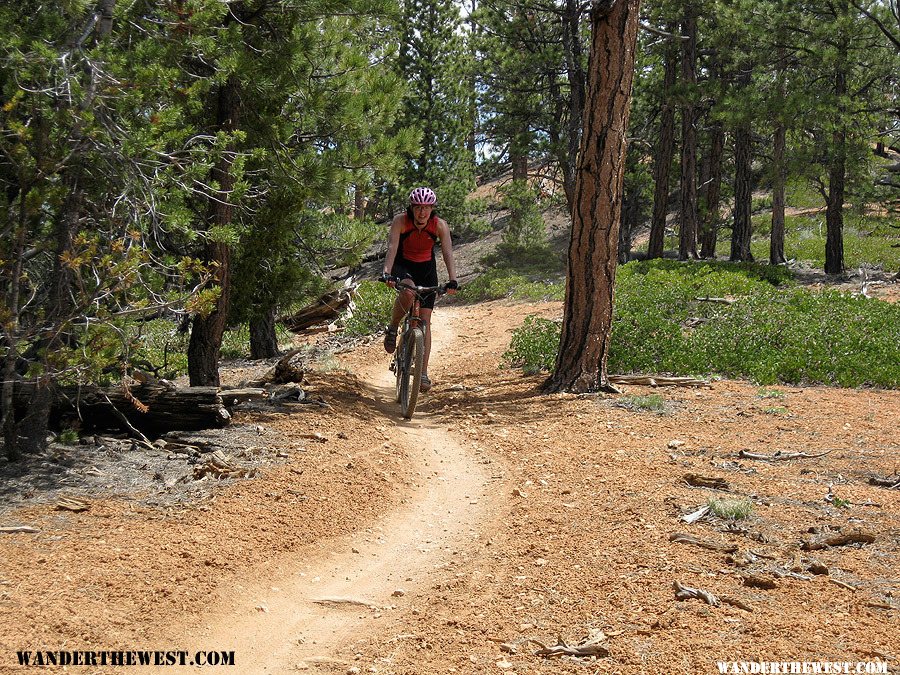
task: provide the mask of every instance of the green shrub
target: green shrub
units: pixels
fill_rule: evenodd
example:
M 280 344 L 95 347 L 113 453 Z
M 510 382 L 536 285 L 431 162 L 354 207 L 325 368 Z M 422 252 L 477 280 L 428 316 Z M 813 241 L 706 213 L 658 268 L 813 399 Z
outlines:
M 175 322 L 163 318 L 141 323 L 134 323 L 129 326 L 133 348 L 132 361 L 143 369 L 149 365 L 161 369 L 160 374 L 166 379 L 173 379 L 187 372 L 187 349 L 190 335 L 188 331 L 179 331 Z
M 71 428 L 67 428 L 62 430 L 56 439 L 58 443 L 66 445 L 77 445 L 79 441 L 79 435 L 76 429 Z
M 504 354 L 502 358 L 506 366 L 513 367 L 520 367 L 528 374 L 535 374 L 543 370 L 550 370 L 554 366 L 559 344 L 561 325 L 557 322 L 530 315 L 525 318 L 521 327 L 513 332 L 510 347 Z
M 532 281 L 527 277 L 508 269 L 492 269 L 463 286 L 458 296 L 463 302 L 472 302 L 506 298 L 535 301 L 556 300 L 563 300 L 565 287 L 559 281 Z
M 396 292 L 384 283 L 371 281 L 362 281 L 357 289 L 354 299 L 354 311 L 345 319 L 344 330 L 345 334 L 351 336 L 369 335 L 382 331 L 385 325 L 389 322 Z
M 501 241 L 508 246 L 519 247 L 524 249 L 535 248 L 540 249 L 546 245 L 546 230 L 538 203 L 538 193 L 535 187 L 528 185 L 526 181 L 516 180 L 501 187 L 499 191 L 502 196 L 502 206 L 511 212 Z
M 812 292 L 788 282 L 789 272 L 780 267 L 710 263 L 704 264 L 651 261 L 623 265 L 618 276 L 608 367 L 610 373 L 642 372 L 691 376 L 714 375 L 748 378 L 765 386 L 777 383 L 821 383 L 848 387 L 867 385 L 900 388 L 900 307 L 885 302 L 833 292 Z M 553 368 L 559 343 L 559 326 L 552 322 L 529 319 L 515 332 L 504 362 L 530 368 Z M 730 296 L 736 300 L 731 305 L 702 301 L 697 298 Z

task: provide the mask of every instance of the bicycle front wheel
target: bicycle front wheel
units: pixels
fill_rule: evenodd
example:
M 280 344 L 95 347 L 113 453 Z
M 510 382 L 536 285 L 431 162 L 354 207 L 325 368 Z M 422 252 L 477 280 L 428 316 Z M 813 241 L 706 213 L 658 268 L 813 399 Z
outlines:
M 415 410 L 423 373 L 424 357 L 424 332 L 418 328 L 414 328 L 409 333 L 403 345 L 404 352 L 402 360 L 403 364 L 399 370 L 402 374 L 399 384 L 400 403 L 403 416 L 408 419 L 412 417 Z

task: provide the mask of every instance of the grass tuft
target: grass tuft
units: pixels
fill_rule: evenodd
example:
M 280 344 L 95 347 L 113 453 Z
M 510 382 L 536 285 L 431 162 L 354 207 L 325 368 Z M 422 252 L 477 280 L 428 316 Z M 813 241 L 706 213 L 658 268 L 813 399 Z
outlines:
M 722 519 L 735 521 L 749 518 L 753 510 L 753 504 L 751 500 L 747 499 L 726 499 L 710 498 L 707 503 L 711 514 Z

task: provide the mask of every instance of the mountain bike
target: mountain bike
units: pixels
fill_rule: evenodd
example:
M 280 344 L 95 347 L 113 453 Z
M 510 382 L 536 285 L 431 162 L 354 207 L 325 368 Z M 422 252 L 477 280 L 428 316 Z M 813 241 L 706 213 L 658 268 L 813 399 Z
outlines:
M 398 282 L 394 289 L 398 293 L 412 291 L 414 296 L 398 334 L 398 342 L 389 368 L 396 375 L 396 400 L 400 405 L 402 415 L 408 420 L 414 413 L 420 389 L 424 366 L 425 337 L 427 325 L 420 315 L 421 303 L 425 295 L 434 292 L 438 298 L 447 292 L 446 285 L 425 287 L 403 285 Z

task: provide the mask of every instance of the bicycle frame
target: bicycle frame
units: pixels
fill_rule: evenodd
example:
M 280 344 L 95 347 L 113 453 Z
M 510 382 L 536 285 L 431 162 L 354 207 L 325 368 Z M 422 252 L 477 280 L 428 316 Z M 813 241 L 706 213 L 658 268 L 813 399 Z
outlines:
M 433 292 L 439 297 L 446 292 L 446 287 L 441 286 L 429 287 L 412 286 L 398 283 L 394 288 L 398 294 L 412 292 L 413 298 L 404 318 L 402 329 L 399 331 L 397 345 L 392 359 L 390 368 L 395 374 L 397 382 L 397 400 L 400 404 L 402 413 L 407 419 L 411 417 L 415 409 L 421 383 L 425 337 L 429 325 L 421 316 L 421 303 L 424 295 Z

